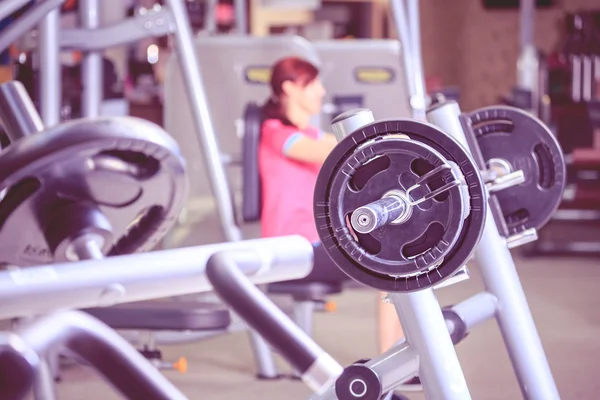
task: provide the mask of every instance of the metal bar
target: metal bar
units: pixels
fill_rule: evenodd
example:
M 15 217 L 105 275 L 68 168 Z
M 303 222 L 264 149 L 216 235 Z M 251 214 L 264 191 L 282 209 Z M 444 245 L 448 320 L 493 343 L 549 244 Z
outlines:
M 242 35 L 248 35 L 247 16 L 247 4 L 246 0 L 234 0 L 234 4 L 236 33 Z
M 418 373 L 419 359 L 417 355 L 405 340 L 403 340 L 382 354 L 366 363 L 366 365 L 376 372 L 380 378 L 383 388 L 382 393 L 390 392 L 404 382 L 412 378 Z M 319 396 L 315 396 L 314 399 L 323 400 L 338 400 L 335 391 L 335 387 L 333 384 L 326 392 Z
M 0 53 L 5 50 L 22 36 L 37 25 L 47 14 L 60 7 L 65 0 L 47 0 L 36 4 L 26 12 L 15 22 L 2 31 L 2 35 L 0 35 Z
M 35 400 L 53 400 L 57 398 L 56 388 L 52 371 L 47 360 L 42 357 L 37 365 L 36 372 L 36 376 L 33 385 L 33 395 Z
M 328 354 L 321 348 L 297 325 L 259 289 L 251 282 L 241 270 L 248 257 L 239 257 L 239 261 L 230 253 L 218 252 L 208 259 L 206 269 L 206 274 L 215 291 L 223 301 L 227 304 L 247 323 L 266 340 L 299 372 L 304 383 L 317 393 L 322 393 L 333 383 L 344 369 Z
M 520 23 L 520 47 L 521 51 L 529 47 L 534 46 L 535 20 L 535 0 L 520 0 L 520 11 L 519 15 Z
M 425 112 L 428 105 L 428 98 L 426 89 L 424 69 L 422 59 L 420 25 L 419 0 L 406 0 L 408 5 L 408 25 L 410 33 L 411 48 L 410 61 L 413 65 L 412 72 L 415 85 L 414 87 L 415 91 L 412 95 L 410 102 L 413 109 L 413 117 L 420 120 L 426 120 L 426 116 Z
M 204 30 L 210 34 L 214 34 L 217 30 L 216 15 L 216 8 L 219 0 L 204 0 L 205 11 L 204 26 Z
M 211 119 L 206 97 L 206 94 L 195 49 L 193 45 L 193 37 L 189 21 L 182 0 L 166 0 L 176 25 L 175 41 L 183 79 L 187 84 L 185 85 L 197 135 L 200 143 L 205 165 L 210 181 L 212 190 L 224 235 L 228 241 L 236 241 L 241 239 L 241 233 L 234 216 L 233 203 L 224 168 L 222 164 L 214 127 Z
M 60 10 L 54 9 L 45 16 L 39 26 L 38 38 L 39 60 L 39 90 L 40 114 L 43 122 L 46 127 L 50 127 L 59 124 L 61 119 L 62 91 L 62 80 L 59 42 L 60 16 Z
M 496 317 L 506 345 L 524 397 L 528 399 L 552 400 L 560 398 L 530 310 L 510 252 L 506 244 L 506 240 L 500 236 L 496 223 L 489 209 L 488 209 L 484 231 L 475 252 L 475 257 L 481 270 L 486 290 L 496 298 L 498 302 Z M 450 102 L 432 109 L 428 114 L 428 120 L 456 139 L 468 150 L 468 143 L 459 121 L 460 109 L 456 102 Z
M 8 136 L 13 143 L 21 138 L 35 133 L 40 132 L 44 129 L 41 119 L 35 107 L 23 85 L 17 81 L 10 81 L 0 85 L 0 118 Z
M 83 85 L 82 92 L 82 117 L 96 118 L 100 115 L 103 96 L 103 66 L 102 53 L 99 51 L 88 51 L 83 54 L 81 65 L 82 81 Z M 79 13 L 81 26 L 87 29 L 93 30 L 98 28 L 100 23 L 99 8 L 99 0 L 79 0 Z
M 245 265 L 244 273 L 251 274 L 250 279 L 255 285 L 304 278 L 312 268 L 313 249 L 309 241 L 299 236 L 288 237 L 261 239 L 160 251 L 141 254 L 110 257 L 106 259 L 64 263 L 0 272 L 0 319 L 6 319 L 44 314 L 54 310 L 66 308 L 75 309 L 89 308 L 210 291 L 211 287 L 205 275 L 205 263 L 211 255 L 219 251 L 231 251 L 248 250 L 262 256 L 263 264 L 255 268 Z
M 465 378 L 438 302 L 431 288 L 408 294 L 394 293 L 389 296 L 396 309 L 404 330 L 407 342 L 419 358 L 419 376 L 423 384 L 425 397 L 431 399 L 459 400 L 470 400 L 471 396 L 466 383 Z
M 182 399 L 187 399 L 166 377 L 123 338 L 115 331 L 96 319 L 81 311 L 62 311 L 41 318 L 18 333 L 28 347 L 41 356 L 45 355 L 57 348 L 63 348 L 77 358 L 92 366 L 99 373 L 107 379 L 125 398 L 136 399 Z M 20 355 L 24 349 L 14 346 L 4 350 Z M 40 368 L 40 363 L 31 363 L 31 369 Z M 24 354 L 24 360 L 28 360 Z
M 402 49 L 402 61 L 404 65 L 405 77 L 409 93 L 411 97 L 416 93 L 416 81 L 413 79 L 414 75 L 413 70 L 414 64 L 411 62 L 412 52 L 410 36 L 410 31 L 408 25 L 408 21 L 404 5 L 403 0 L 391 0 L 390 5 L 392 13 L 392 17 Z
M 158 37 L 167 35 L 173 33 L 175 27 L 171 17 L 171 12 L 165 8 L 158 11 L 152 11 L 142 15 L 136 15 L 116 24 L 92 30 L 88 29 L 67 29 L 62 31 L 60 37 L 61 48 L 68 49 L 86 51 L 98 51 L 109 48 L 136 42 L 149 37 Z
M 30 0 L 3 0 L 0 4 L 0 20 L 3 20 L 27 4 Z

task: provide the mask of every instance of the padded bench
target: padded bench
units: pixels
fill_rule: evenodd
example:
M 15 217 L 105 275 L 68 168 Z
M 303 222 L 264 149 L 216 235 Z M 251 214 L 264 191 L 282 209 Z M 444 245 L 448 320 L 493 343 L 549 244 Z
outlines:
M 169 330 L 182 331 L 189 330 L 193 331 L 224 330 L 230 325 L 231 319 L 229 311 L 221 305 L 212 303 L 165 301 L 145 301 L 118 305 L 110 307 L 88 309 L 82 310 L 100 320 L 114 329 L 129 330 Z

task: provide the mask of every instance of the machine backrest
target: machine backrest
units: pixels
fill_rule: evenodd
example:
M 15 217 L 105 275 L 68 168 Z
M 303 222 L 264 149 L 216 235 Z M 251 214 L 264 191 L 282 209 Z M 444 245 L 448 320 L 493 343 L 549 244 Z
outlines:
M 321 62 L 320 69 L 320 76 L 328 91 L 324 102 L 334 106 L 329 114 L 326 106 L 321 119 L 321 128 L 326 131 L 331 131 L 330 121 L 337 115 L 349 109 L 366 107 L 372 110 L 376 120 L 382 119 L 404 117 L 412 117 L 409 101 L 409 94 L 402 60 L 403 56 L 399 42 L 395 40 L 387 40 L 358 39 L 354 40 L 334 40 L 316 41 L 314 44 Z
M 262 109 L 256 102 L 250 102 L 246 107 L 244 113 L 244 134 L 242 142 L 242 166 L 243 170 L 242 195 L 242 217 L 245 222 L 255 222 L 260 220 L 262 208 L 261 183 L 259 164 L 259 149 L 261 132 L 262 114 Z

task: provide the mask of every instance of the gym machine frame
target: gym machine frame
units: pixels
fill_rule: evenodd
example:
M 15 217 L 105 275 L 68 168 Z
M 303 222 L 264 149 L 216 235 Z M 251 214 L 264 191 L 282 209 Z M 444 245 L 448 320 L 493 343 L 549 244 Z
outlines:
M 38 29 L 40 114 L 44 126 L 50 127 L 60 123 L 61 97 L 61 72 L 59 55 L 62 49 L 83 51 L 82 64 L 82 116 L 92 118 L 100 116 L 103 89 L 102 76 L 102 51 L 107 48 L 128 44 L 150 37 L 158 37 L 172 34 L 174 38 L 182 75 L 187 82 L 186 88 L 196 134 L 200 145 L 223 232 L 227 241 L 238 241 L 242 239 L 241 232 L 236 221 L 223 163 L 214 161 L 221 159 L 214 127 L 211 120 L 199 64 L 193 45 L 193 35 L 183 0 L 165 0 L 166 6 L 127 19 L 120 23 L 104 27 L 99 26 L 99 0 L 79 0 L 80 28 L 70 29 L 60 29 L 60 7 L 65 0 L 44 0 L 34 5 L 14 23 L 5 30 L 0 38 L 0 50 L 7 48 L 16 40 L 39 23 Z M 278 377 L 273 357 L 263 338 L 250 331 L 250 337 L 259 376 Z M 25 0 L 4 0 L 0 9 L 0 19 L 5 17 L 26 4 Z M 238 29 L 246 31 L 246 12 L 240 1 L 236 0 L 236 17 L 245 22 L 238 24 Z
M 498 323 L 515 371 L 524 398 L 542 400 L 560 398 L 554 381 L 521 284 L 509 248 L 536 239 L 535 228 L 506 239 L 501 236 L 492 213 L 488 209 L 482 235 L 475 251 L 475 257 L 481 269 L 486 290 L 442 312 L 431 288 L 407 294 L 395 293 L 389 295 L 405 330 L 406 338 L 382 355 L 359 366 L 355 364 L 347 368 L 363 368 L 363 372 L 372 377 L 371 385 L 380 385 L 373 398 L 389 391 L 419 373 L 427 398 L 442 399 L 471 399 L 452 342 L 458 343 L 472 328 L 493 317 Z M 470 148 L 461 124 L 459 106 L 453 102 L 443 103 L 431 108 L 424 114 L 427 101 L 424 95 L 420 54 L 417 49 L 420 41 L 408 38 L 408 30 L 418 32 L 418 6 L 416 0 L 408 0 L 408 13 L 411 17 L 410 23 L 402 23 L 405 13 L 400 1 L 392 2 L 401 39 L 404 44 L 405 62 L 412 65 L 406 68 L 410 85 L 411 103 L 416 118 L 426 115 L 427 119 L 457 140 L 466 149 Z M 256 314 L 261 308 L 248 305 L 267 302 L 266 297 L 248 287 L 234 274 L 227 275 L 225 268 L 216 272 L 209 264 L 208 274 L 217 293 L 277 348 L 298 371 L 314 372 L 315 366 L 305 361 L 302 354 L 289 346 L 295 332 L 288 332 L 288 348 L 277 344 L 287 336 L 281 332 L 275 337 L 270 336 L 268 331 L 274 331 L 272 325 L 284 326 L 285 316 L 279 314 L 263 332 L 256 320 Z M 524 182 L 523 171 L 516 171 L 500 179 L 485 183 L 489 193 Z M 368 379 L 343 382 L 348 388 L 350 398 L 367 396 L 370 389 Z M 339 140 L 348 134 L 374 121 L 372 118 L 360 121 L 349 121 L 350 126 L 334 128 Z M 302 375 L 305 382 L 320 395 L 319 399 L 338 399 L 335 386 L 323 391 L 325 385 L 319 387 Z M 340 381 L 335 368 L 319 373 L 329 376 L 328 382 Z M 244 312 L 245 307 L 253 311 Z

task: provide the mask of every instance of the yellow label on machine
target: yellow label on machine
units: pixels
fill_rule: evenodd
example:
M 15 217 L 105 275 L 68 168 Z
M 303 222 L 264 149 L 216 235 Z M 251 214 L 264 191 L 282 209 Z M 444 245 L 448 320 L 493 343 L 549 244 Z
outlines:
M 392 69 L 384 67 L 357 67 L 354 72 L 355 78 L 358 82 L 362 83 L 373 84 L 383 84 L 392 82 L 394 79 L 394 72 Z
M 245 69 L 245 75 L 246 81 L 250 83 L 261 84 L 267 84 L 270 82 L 271 74 L 271 66 L 250 66 Z

